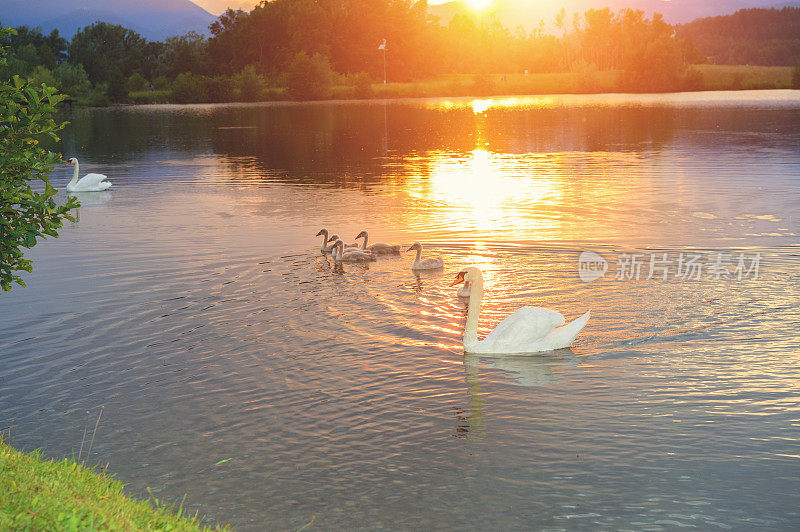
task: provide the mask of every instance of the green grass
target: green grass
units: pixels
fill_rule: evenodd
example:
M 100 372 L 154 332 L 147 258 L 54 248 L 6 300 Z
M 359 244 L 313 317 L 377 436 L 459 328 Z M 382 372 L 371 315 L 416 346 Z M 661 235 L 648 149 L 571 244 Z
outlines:
M 39 451 L 23 453 L 8 445 L 0 439 L 0 530 L 29 531 L 52 530 L 76 531 L 91 530 L 142 530 L 193 531 L 200 530 L 197 516 L 184 518 L 182 505 L 175 509 L 156 500 L 144 501 L 135 500 L 124 493 L 123 484 L 104 472 L 87 468 L 69 459 L 51 461 L 44 458 Z
M 129 92 L 129 98 L 132 103 L 139 104 L 147 104 L 168 103 L 171 95 L 171 91 L 165 90 L 156 90 L 152 91 L 147 90 L 143 91 Z
M 448 75 L 425 81 L 403 83 L 373 84 L 373 93 L 375 98 L 449 97 L 518 95 L 531 94 L 559 94 L 609 92 L 615 90 L 618 72 L 589 72 L 587 73 L 542 73 L 498 75 Z
M 696 65 L 692 67 L 703 75 L 703 82 L 705 90 L 730 90 L 753 89 L 785 89 L 791 87 L 792 67 L 776 66 L 723 65 Z
M 365 91 L 358 92 L 353 85 L 334 85 L 331 90 L 330 99 L 354 99 L 363 98 L 380 99 L 446 97 L 478 97 L 539 94 L 580 94 L 620 92 L 620 71 L 589 71 L 585 72 L 491 75 L 457 74 L 442 76 L 425 81 L 409 82 L 374 83 Z M 793 67 L 752 66 L 744 65 L 693 65 L 692 69 L 698 73 L 702 79 L 694 90 L 791 89 Z M 168 103 L 171 99 L 171 92 L 166 90 L 129 93 L 132 103 Z M 262 92 L 260 101 L 281 101 L 290 99 L 286 88 L 270 87 Z M 79 105 L 88 103 L 78 99 Z

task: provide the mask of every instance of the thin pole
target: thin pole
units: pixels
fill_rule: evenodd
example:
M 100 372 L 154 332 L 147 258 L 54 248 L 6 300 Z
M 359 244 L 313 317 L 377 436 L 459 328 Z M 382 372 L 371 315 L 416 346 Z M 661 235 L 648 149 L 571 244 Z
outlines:
M 383 49 L 384 67 L 384 84 L 385 86 L 387 82 L 386 67 L 386 52 L 385 45 Z

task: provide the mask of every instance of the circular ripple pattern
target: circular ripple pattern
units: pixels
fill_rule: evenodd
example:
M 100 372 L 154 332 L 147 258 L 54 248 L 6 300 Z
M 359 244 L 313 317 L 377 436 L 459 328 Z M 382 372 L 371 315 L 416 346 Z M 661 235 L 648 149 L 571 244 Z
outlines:
M 797 529 L 800 480 L 800 394 L 797 381 L 800 280 L 800 199 L 800 99 L 789 91 L 724 95 L 534 98 L 328 105 L 200 106 L 75 111 L 64 143 L 88 171 L 106 172 L 115 186 L 107 195 L 83 195 L 79 221 L 30 251 L 36 265 L 26 287 L 0 296 L 0 424 L 20 447 L 62 457 L 78 449 L 85 424 L 105 408 L 89 461 L 106 463 L 138 495 L 148 487 L 168 503 L 186 497 L 191 510 L 240 530 L 297 529 L 312 520 L 325 529 L 403 530 L 660 529 Z M 557 308 L 570 319 L 592 308 L 592 320 L 571 351 L 502 358 L 464 356 L 460 341 L 467 307 L 447 284 L 464 265 L 479 265 L 487 278 L 480 327 L 482 335 L 522 304 Z M 444 271 L 413 274 L 410 253 L 365 265 L 337 266 L 319 252 L 318 228 L 334 230 L 348 241 L 366 227 L 372 241 L 425 244 L 425 254 L 443 256 Z M 650 258 L 682 254 L 761 257 L 757 279 L 647 277 Z M 610 261 L 605 278 L 586 284 L 578 277 L 578 255 L 588 249 Z M 619 275 L 621 254 L 641 256 L 640 279 Z M 59 169 L 53 180 L 61 189 L 70 176 Z

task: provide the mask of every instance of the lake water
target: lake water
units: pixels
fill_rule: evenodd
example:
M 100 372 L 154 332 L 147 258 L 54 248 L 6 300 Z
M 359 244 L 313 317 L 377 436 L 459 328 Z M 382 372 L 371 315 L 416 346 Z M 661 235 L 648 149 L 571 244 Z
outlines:
M 178 502 L 185 493 L 189 510 L 241 530 L 321 529 L 407 530 L 670 529 L 797 530 L 800 520 L 800 91 L 760 91 L 647 96 L 619 95 L 224 106 L 177 106 L 74 110 L 64 136 L 63 153 L 80 158 L 82 172 L 104 172 L 115 186 L 106 194 L 83 194 L 79 221 L 31 250 L 36 271 L 25 276 L 28 286 L 0 296 L 0 429 L 11 427 L 14 444 L 56 457 L 78 452 L 87 418 L 90 434 L 101 405 L 105 405 L 90 460 L 106 464 L 136 494 Z M 467 306 L 447 284 L 466 264 L 482 267 L 486 281 L 481 327 L 484 333 L 521 305 L 553 307 L 571 319 L 592 308 L 593 316 L 571 350 L 520 357 L 465 357 L 460 341 Z M 319 252 L 322 226 L 349 240 L 366 228 L 373 242 L 424 243 L 425 255 L 445 257 L 445 270 L 414 275 L 410 255 L 339 268 Z M 594 251 L 608 262 L 606 277 L 584 283 L 578 269 L 581 252 Z M 700 278 L 676 271 L 692 257 L 701 265 Z M 63 191 L 72 169 L 58 168 L 52 182 Z

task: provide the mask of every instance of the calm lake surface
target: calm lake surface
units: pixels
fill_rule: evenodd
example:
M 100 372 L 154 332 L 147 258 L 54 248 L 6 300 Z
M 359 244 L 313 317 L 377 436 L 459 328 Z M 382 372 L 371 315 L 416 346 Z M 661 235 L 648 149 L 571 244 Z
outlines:
M 418 530 L 663 529 L 797 530 L 800 519 L 800 91 L 760 91 L 647 96 L 618 95 L 230 106 L 175 106 L 77 110 L 69 114 L 62 151 L 81 161 L 81 173 L 104 172 L 115 186 L 106 194 L 81 194 L 80 219 L 31 251 L 36 271 L 25 276 L 28 286 L 0 296 L 0 429 L 11 427 L 14 444 L 56 457 L 78 453 L 85 425 L 105 405 L 90 460 L 106 464 L 136 495 L 181 501 L 212 523 L 230 523 L 235 530 L 295 530 L 316 518 L 310 529 Z M 467 304 L 447 285 L 466 264 L 482 267 L 486 281 L 481 327 L 484 333 L 522 304 L 555 308 L 571 319 L 592 308 L 592 318 L 571 350 L 522 357 L 465 357 L 460 343 Z M 322 226 L 350 241 L 364 228 L 373 242 L 424 243 L 425 255 L 445 257 L 445 270 L 413 275 L 410 254 L 365 265 L 336 266 L 319 251 Z M 595 251 L 609 262 L 606 277 L 585 283 L 577 270 L 582 251 Z M 680 256 L 699 256 L 701 279 L 677 275 Z M 58 168 L 52 182 L 63 191 L 72 169 Z

